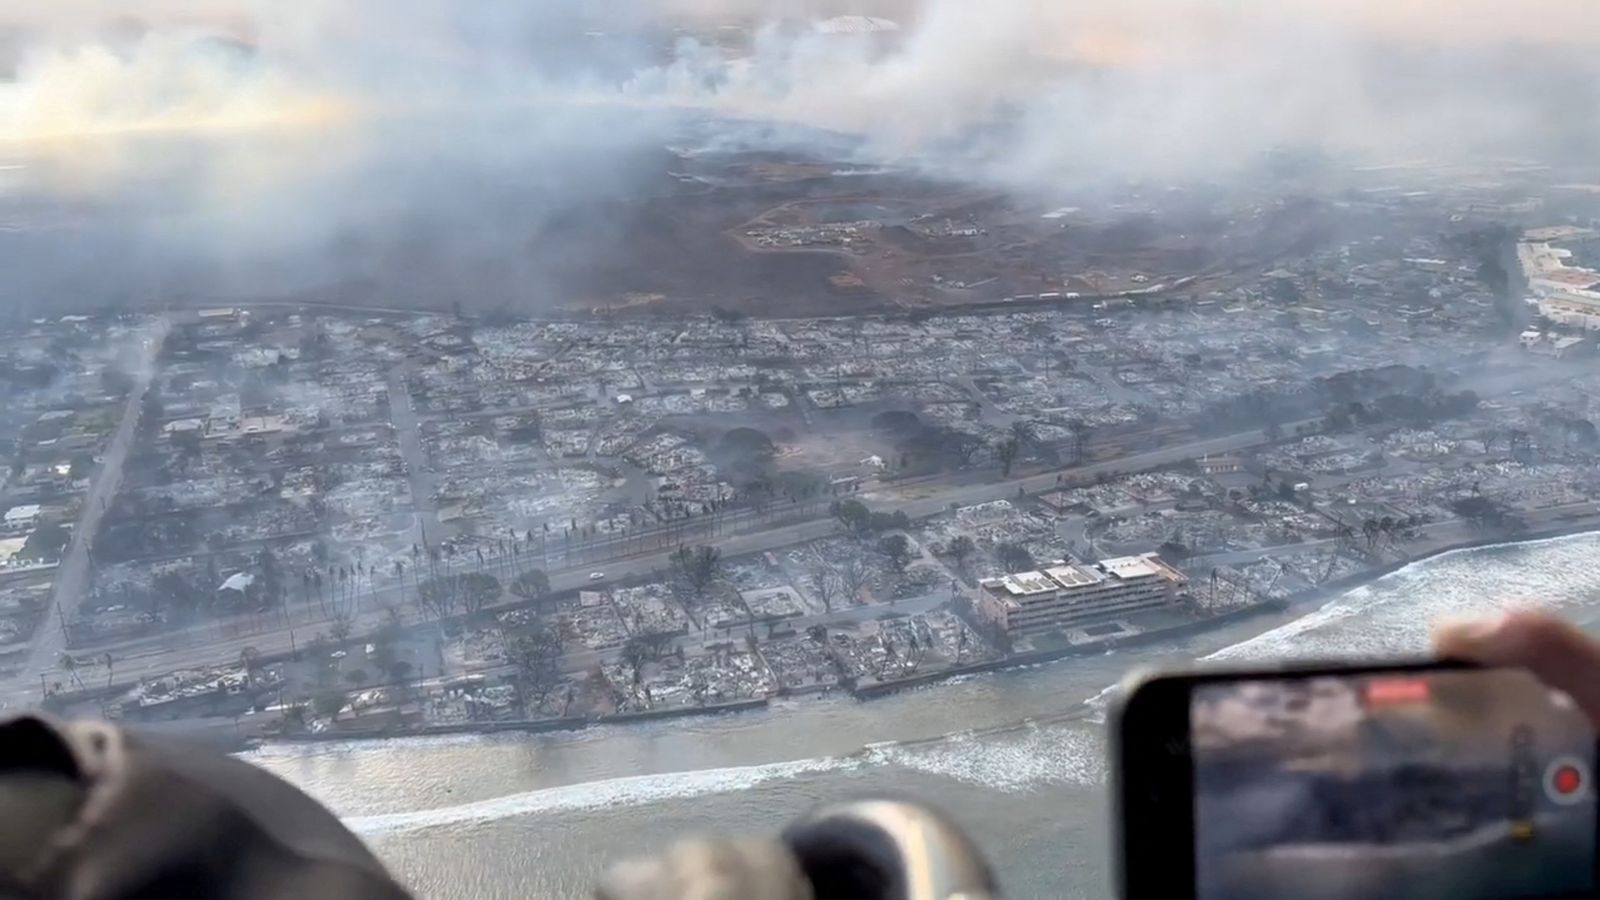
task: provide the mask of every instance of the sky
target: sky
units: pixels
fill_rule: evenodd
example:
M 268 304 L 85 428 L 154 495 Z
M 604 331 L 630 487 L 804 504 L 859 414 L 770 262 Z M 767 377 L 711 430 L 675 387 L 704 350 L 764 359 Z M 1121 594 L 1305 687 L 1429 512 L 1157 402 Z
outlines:
M 0 167 L 0 199 L 25 184 L 35 222 L 112 222 L 94 236 L 106 269 L 151 288 L 181 272 L 246 284 L 293 258 L 299 283 L 384 268 L 418 240 L 438 248 L 440 259 L 513 261 L 523 255 L 512 231 L 629 196 L 648 182 L 652 156 L 686 114 L 820 128 L 850 136 L 863 157 L 931 168 L 1026 193 L 1095 180 L 1219 178 L 1247 171 L 1269 149 L 1314 149 L 1354 162 L 1492 154 L 1554 159 L 1587 154 L 1598 145 L 1600 5 L 1589 0 L 1455 0 L 1126 0 L 1122 2 L 915 0 L 756 3 L 751 0 L 512 0 L 471 4 L 426 0 L 145 0 L 55 0 L 0 10 Z M 904 27 L 883 40 L 817 34 L 808 23 L 849 12 L 888 16 Z M 28 247 L 40 272 L 72 262 L 73 252 Z M 777 129 L 774 140 L 804 143 L 805 129 Z M 13 289 L 39 290 L 56 284 L 44 274 Z M 101 289 L 79 272 L 82 293 Z

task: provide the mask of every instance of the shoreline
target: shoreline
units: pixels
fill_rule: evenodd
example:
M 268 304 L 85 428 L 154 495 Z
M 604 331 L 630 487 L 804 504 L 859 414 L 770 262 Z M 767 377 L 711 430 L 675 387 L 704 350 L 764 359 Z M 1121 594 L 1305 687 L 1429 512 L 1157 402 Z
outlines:
M 1031 652 L 927 673 L 844 688 L 831 688 L 821 693 L 846 692 L 863 703 L 911 689 L 934 685 L 961 676 L 991 673 L 1040 665 L 1196 635 L 1272 613 L 1304 613 L 1305 608 L 1376 581 L 1406 567 L 1449 554 L 1500 546 L 1522 546 L 1600 532 L 1600 512 L 1580 514 L 1514 537 L 1483 535 L 1425 546 L 1418 553 L 1378 565 L 1285 598 L 1263 601 L 1218 615 L 1132 633 L 1124 633 L 1075 645 Z M 512 732 L 532 734 L 580 730 L 591 726 L 626 724 L 735 713 L 770 708 L 772 697 L 762 697 L 703 707 L 688 707 L 588 717 L 455 723 L 404 729 L 343 730 L 240 739 L 236 751 L 264 744 L 285 745 L 467 734 L 494 734 Z

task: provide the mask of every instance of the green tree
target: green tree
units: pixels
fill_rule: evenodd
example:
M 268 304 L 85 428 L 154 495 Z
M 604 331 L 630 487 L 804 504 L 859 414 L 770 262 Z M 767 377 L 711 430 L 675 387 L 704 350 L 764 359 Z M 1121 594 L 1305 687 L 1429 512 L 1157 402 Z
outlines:
M 1035 431 L 1033 423 L 1024 419 L 1020 419 L 1013 422 L 1010 427 L 1010 435 L 1016 442 L 1021 449 L 1035 444 Z
M 964 568 L 966 559 L 977 549 L 973 540 L 968 536 L 963 534 L 953 538 L 948 546 L 948 552 L 959 568 Z
M 148 433 L 153 433 L 159 430 L 165 413 L 160 391 L 156 385 L 152 383 L 147 388 L 140 401 L 140 413 L 137 421 L 140 429 Z
M 891 410 L 876 414 L 872 420 L 872 427 L 879 431 L 902 437 L 913 435 L 922 427 L 919 417 L 913 412 L 902 410 Z
M 70 531 L 64 526 L 56 522 L 46 521 L 40 523 L 28 536 L 18 554 L 19 558 L 45 561 L 59 559 L 70 537 Z
M 307 726 L 307 707 L 302 704 L 295 704 L 284 707 L 282 711 L 282 721 L 284 732 L 297 732 L 304 731 Z
M 75 683 L 82 689 L 83 683 L 78 673 L 79 663 L 77 659 L 68 653 L 62 652 L 59 657 L 58 663 L 60 668 L 68 675 L 70 680 Z
M 455 574 L 447 574 L 424 580 L 417 585 L 417 600 L 419 609 L 437 620 L 448 618 L 459 608 L 470 614 L 478 613 L 500 597 L 500 582 L 493 576 L 481 571 Z
M 693 547 L 681 546 L 670 555 L 670 563 L 674 571 L 691 589 L 696 596 L 703 596 L 705 592 L 715 580 L 720 572 L 721 554 L 718 548 L 706 544 Z
M 481 572 L 469 572 L 458 576 L 462 607 L 467 614 L 477 614 L 500 598 L 501 590 L 500 582 L 492 575 Z
M 312 699 L 313 710 L 321 718 L 336 718 L 348 702 L 347 695 L 341 691 L 335 690 L 326 690 L 318 693 Z
M 1021 450 L 1021 443 L 1015 434 L 1009 434 L 995 444 L 995 454 L 1000 463 L 1003 477 L 1009 477 Z
M 891 534 L 881 539 L 877 545 L 878 552 L 886 558 L 893 569 L 898 573 L 903 574 L 911 558 L 911 552 L 908 539 L 904 535 L 898 534 Z
M 885 512 L 873 512 L 869 514 L 867 528 L 869 532 L 875 533 L 897 529 L 905 529 L 910 527 L 910 521 L 908 515 L 903 510 L 897 510 L 891 513 Z
M 538 622 L 521 633 L 505 638 L 506 660 L 517 670 L 522 688 L 533 698 L 535 706 L 541 705 L 550 692 L 560 681 L 563 649 L 559 637 L 544 623 Z
M 737 459 L 763 463 L 771 460 L 777 451 L 770 437 L 762 431 L 747 427 L 738 427 L 730 430 L 722 436 L 719 446 L 723 452 Z
M 809 582 L 813 595 L 823 604 L 825 611 L 831 612 L 836 589 L 836 580 L 831 568 L 825 562 L 818 560 L 809 570 Z
M 262 595 L 268 602 L 275 603 L 282 597 L 283 587 L 281 570 L 276 555 L 270 547 L 262 547 L 257 556 L 257 565 L 260 570 L 260 583 L 259 587 Z
M 540 569 L 532 569 L 514 578 L 510 586 L 511 593 L 519 597 L 527 599 L 537 599 L 550 591 L 550 582 L 546 573 Z
M 869 530 L 871 514 L 866 505 L 857 500 L 847 499 L 832 502 L 829 508 L 830 515 L 837 520 L 844 529 L 852 535 L 859 536 L 866 534 Z
M 247 685 L 253 687 L 255 677 L 260 668 L 260 652 L 255 646 L 246 646 L 239 651 L 239 665 L 245 674 Z
M 620 652 L 622 660 L 629 668 L 632 678 L 632 683 L 636 686 L 642 682 L 643 667 L 650 657 L 650 652 L 645 642 L 638 635 L 630 638 L 623 644 Z
M 1009 572 L 1013 573 L 1033 570 L 1036 566 L 1033 556 L 1026 548 L 1019 544 L 1011 542 L 1002 542 L 995 547 L 995 552 L 998 562 Z

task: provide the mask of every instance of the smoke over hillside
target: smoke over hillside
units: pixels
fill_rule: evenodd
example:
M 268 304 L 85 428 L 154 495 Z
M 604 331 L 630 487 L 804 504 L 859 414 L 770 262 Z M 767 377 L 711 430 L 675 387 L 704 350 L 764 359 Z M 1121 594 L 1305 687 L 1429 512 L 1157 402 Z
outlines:
M 439 0 L 319 0 L 307 2 L 156 0 L 132 15 L 111 0 L 61 0 L 0 14 L 0 264 L 18 275 L 0 290 L 5 305 L 143 303 L 166 296 L 271 296 L 331 286 L 364 302 L 442 305 L 487 291 L 533 309 L 543 295 L 568 289 L 567 273 L 608 264 L 620 208 L 663 188 L 663 147 L 686 121 L 740 120 L 825 129 L 854 139 L 860 157 L 907 163 L 1026 191 L 1113 177 L 1216 178 L 1247 170 L 1266 149 L 1295 146 L 1364 160 L 1488 152 L 1567 158 L 1596 147 L 1594 36 L 1600 34 L 1600 7 L 1580 0 L 1555 0 L 1530 11 L 1510 2 L 1383 2 L 1375 0 L 1143 0 L 1122 4 L 1067 4 L 1036 0 L 761 4 L 736 0 L 656 0 L 627 4 L 522 1 L 464 6 Z M 888 16 L 903 27 L 877 35 L 819 33 L 812 23 L 843 12 Z M 804 127 L 762 132 L 779 145 L 804 142 Z

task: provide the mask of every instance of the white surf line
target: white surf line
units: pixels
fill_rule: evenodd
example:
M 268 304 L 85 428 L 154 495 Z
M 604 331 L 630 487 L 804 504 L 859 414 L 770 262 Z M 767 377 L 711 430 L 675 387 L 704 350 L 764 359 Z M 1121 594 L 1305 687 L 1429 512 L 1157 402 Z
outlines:
M 785 780 L 806 774 L 859 768 L 863 761 L 858 757 L 829 757 L 759 765 L 612 778 L 528 791 L 464 804 L 405 812 L 356 816 L 343 819 L 348 828 L 360 835 L 380 835 L 444 826 L 479 824 L 535 813 L 636 806 L 650 803 L 746 790 L 767 782 Z

